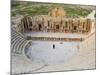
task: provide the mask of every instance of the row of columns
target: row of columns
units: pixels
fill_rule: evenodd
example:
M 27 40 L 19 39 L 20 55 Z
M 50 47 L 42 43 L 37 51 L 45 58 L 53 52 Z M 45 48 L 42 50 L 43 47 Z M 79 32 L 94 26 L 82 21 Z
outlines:
M 55 18 L 51 17 L 31 17 L 27 16 L 29 17 L 25 17 L 20 21 L 22 22 L 18 25 L 18 29 L 22 32 L 36 31 L 37 33 L 37 31 L 48 32 L 61 32 L 70 33 L 68 32 L 73 33 L 86 33 L 90 31 L 91 30 L 92 22 L 90 19 L 84 19 L 86 18 L 82 19 L 78 18 L 73 19 L 72 17 L 72 19 L 68 18 L 57 18 L 53 17 Z

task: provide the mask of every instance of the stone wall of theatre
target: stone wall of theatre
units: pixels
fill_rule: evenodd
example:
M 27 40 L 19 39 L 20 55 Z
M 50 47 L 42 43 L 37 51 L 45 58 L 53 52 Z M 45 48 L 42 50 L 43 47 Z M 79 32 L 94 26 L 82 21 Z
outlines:
M 17 30 L 21 32 L 27 32 L 31 31 L 36 32 L 57 32 L 72 33 L 89 33 L 87 32 L 91 31 L 92 24 L 92 20 L 91 19 L 83 18 L 74 18 L 60 17 L 54 17 L 46 15 L 41 15 L 39 16 L 26 16 L 21 19 L 21 21 L 17 26 Z

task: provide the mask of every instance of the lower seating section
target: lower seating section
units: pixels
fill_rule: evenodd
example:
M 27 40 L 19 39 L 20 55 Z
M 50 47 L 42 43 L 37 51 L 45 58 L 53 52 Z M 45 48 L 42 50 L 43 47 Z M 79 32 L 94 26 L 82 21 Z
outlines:
M 22 73 L 24 74 L 25 73 L 29 73 L 30 71 L 34 71 L 39 69 L 45 66 L 46 65 L 42 62 L 40 62 L 36 60 L 33 62 L 30 60 L 23 54 L 25 50 L 26 49 L 30 46 L 31 42 L 31 41 L 26 39 L 22 34 L 13 29 L 12 28 L 11 37 L 11 54 L 12 58 L 11 56 L 12 59 L 11 64 L 12 62 L 11 66 L 12 70 L 11 68 L 11 75 L 13 74 L 18 75 Z
M 26 38 L 20 33 L 13 29 L 12 28 L 11 37 L 11 52 L 14 54 L 22 54 L 25 49 L 25 48 L 30 42 L 30 40 L 26 40 Z

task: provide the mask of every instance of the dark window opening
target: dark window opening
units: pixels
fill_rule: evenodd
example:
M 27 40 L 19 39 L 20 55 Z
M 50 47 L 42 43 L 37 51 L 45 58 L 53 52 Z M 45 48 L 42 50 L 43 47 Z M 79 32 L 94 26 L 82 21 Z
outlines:
M 65 26 L 67 27 L 68 26 L 67 23 L 67 21 Z
M 74 30 L 78 29 L 77 28 L 77 26 L 74 26 Z
M 39 25 L 39 29 L 40 31 L 42 27 L 40 23 Z
M 48 28 L 50 23 L 48 20 Z
M 32 31 L 31 27 L 29 30 L 30 31 Z
M 59 29 L 59 25 L 56 25 L 56 29 Z

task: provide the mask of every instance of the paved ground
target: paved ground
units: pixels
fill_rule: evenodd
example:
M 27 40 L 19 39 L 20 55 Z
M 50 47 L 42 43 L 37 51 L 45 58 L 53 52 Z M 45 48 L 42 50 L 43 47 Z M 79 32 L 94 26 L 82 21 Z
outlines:
M 73 55 L 74 54 L 77 52 L 77 48 L 78 42 L 64 42 L 60 43 L 60 42 L 46 41 L 33 41 L 32 45 L 31 46 L 28 50 L 27 55 L 34 61 L 35 60 L 39 60 L 43 61 L 48 64 L 52 64 L 65 63 L 70 59 Z M 53 45 L 55 45 L 55 48 L 53 48 Z

